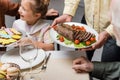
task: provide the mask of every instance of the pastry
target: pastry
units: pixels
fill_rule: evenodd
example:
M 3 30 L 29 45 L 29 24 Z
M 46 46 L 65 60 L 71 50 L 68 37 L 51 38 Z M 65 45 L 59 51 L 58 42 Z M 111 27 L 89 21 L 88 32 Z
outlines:
M 18 39 L 17 40 L 21 38 L 21 36 L 17 35 L 12 35 L 13 40 L 14 39 Z
M 11 37 L 13 34 L 10 29 L 11 28 L 6 28 L 4 29 Z
M 15 79 L 19 80 L 17 78 L 19 77 L 20 73 L 20 69 L 19 65 L 18 65 L 14 63 L 3 63 L 0 67 L 0 80 L 8 80 L 8 78 L 11 80 L 17 80 Z
M 15 29 L 14 28 L 10 28 L 10 30 L 15 34 L 20 35 L 22 34 Z
M 1 29 L 0 32 L 0 34 L 7 34 L 5 30 Z
M 11 36 L 7 34 L 1 34 L 0 32 L 0 37 L 3 38 L 11 38 Z
M 5 72 L 1 70 L 0 71 L 0 80 L 5 80 L 6 76 L 6 72 Z
M 1 39 L 0 37 L 0 43 L 1 45 L 4 39 Z
M 7 68 L 7 69 L 6 73 L 7 71 L 7 75 L 12 76 L 18 76 L 19 75 L 19 71 L 21 71 L 16 67 L 11 67 Z
M 2 28 L 4 29 L 0 29 L 0 46 L 3 45 L 1 46 L 5 46 L 15 42 L 21 38 L 22 36 L 20 32 L 13 28 Z
M 2 45 L 7 45 L 11 43 L 9 40 L 5 39 L 4 39 L 2 43 Z
M 11 43 L 18 41 L 15 39 L 14 39 L 11 38 L 7 40 Z
M 11 65 L 7 63 L 5 64 L 3 64 L 0 68 L 0 70 L 5 71 L 7 70 L 7 67 L 8 69 Z

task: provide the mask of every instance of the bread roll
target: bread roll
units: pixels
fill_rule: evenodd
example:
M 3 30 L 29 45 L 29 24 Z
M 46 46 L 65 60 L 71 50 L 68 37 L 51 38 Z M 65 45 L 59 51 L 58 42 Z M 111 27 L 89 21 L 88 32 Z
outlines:
M 18 76 L 20 71 L 18 68 L 14 67 L 9 67 L 7 70 L 7 75 L 12 76 Z
M 3 64 L 0 68 L 0 70 L 5 71 L 7 70 L 7 67 L 8 69 L 11 65 L 7 63 L 5 64 Z

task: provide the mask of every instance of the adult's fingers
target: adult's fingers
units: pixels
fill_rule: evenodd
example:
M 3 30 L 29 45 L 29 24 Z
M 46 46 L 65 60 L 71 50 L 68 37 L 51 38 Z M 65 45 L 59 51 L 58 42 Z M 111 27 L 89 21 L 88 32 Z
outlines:
M 87 60 L 84 56 L 80 56 L 82 57 L 76 59 L 73 61 L 73 65 L 80 64 L 87 62 Z
M 77 49 L 80 51 L 85 51 L 94 50 L 94 49 L 91 45 L 90 47 L 84 48 Z
M 52 21 L 51 27 L 55 26 L 57 23 L 57 19 L 54 19 L 53 23 Z
M 72 68 L 77 72 L 86 72 L 87 70 L 85 66 L 86 65 L 74 65 Z

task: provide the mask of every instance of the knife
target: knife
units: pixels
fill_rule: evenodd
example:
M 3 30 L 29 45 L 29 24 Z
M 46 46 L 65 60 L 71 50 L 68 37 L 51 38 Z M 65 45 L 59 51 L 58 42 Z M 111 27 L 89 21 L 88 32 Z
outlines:
M 46 58 L 46 61 L 45 59 L 44 65 L 47 64 L 51 55 L 51 54 L 50 52 Z

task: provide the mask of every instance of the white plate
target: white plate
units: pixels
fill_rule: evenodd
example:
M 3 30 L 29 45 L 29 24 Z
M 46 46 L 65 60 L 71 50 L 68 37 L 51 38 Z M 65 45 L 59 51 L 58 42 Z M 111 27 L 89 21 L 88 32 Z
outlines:
M 19 48 L 16 48 L 12 49 L 8 51 L 4 54 L 3 55 L 1 58 L 1 62 L 4 63 L 10 62 L 15 63 L 19 65 L 21 69 L 25 69 L 30 68 L 29 63 L 25 62 L 19 55 Z M 44 51 L 41 49 L 38 50 L 38 55 L 36 59 L 32 64 L 32 68 L 33 67 L 37 65 L 43 61 L 46 55 Z
M 73 48 L 87 48 L 91 46 L 78 47 L 75 47 L 74 44 L 67 45 L 63 42 L 59 42 L 61 41 L 57 40 L 57 35 L 60 35 L 52 28 L 51 27 L 50 34 L 50 35 L 53 40 L 54 41 L 59 44 L 66 47 Z M 85 31 L 90 32 L 94 34 L 95 34 L 96 38 L 97 41 L 98 39 L 98 33 L 92 28 L 84 24 L 75 22 L 66 22 L 65 24 L 73 25 L 74 24 L 75 25 L 82 26 L 87 30 Z M 92 46 L 94 44 L 93 42 Z

